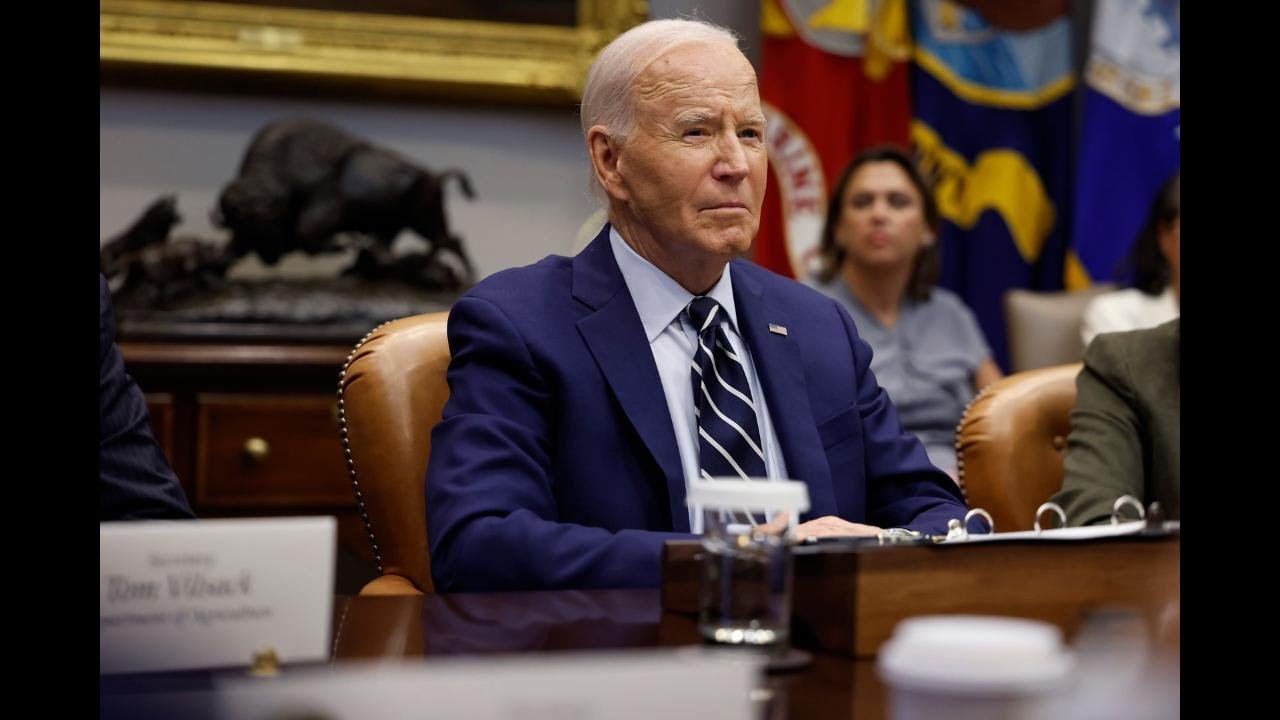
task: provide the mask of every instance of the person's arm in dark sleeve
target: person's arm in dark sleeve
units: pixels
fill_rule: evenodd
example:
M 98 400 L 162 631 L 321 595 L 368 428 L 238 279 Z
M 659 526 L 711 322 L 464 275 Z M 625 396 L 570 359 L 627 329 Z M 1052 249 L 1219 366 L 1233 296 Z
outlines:
M 115 324 L 106 279 L 100 276 L 100 521 L 140 519 L 177 519 L 194 517 L 180 483 L 150 430 L 149 415 L 143 394 L 125 369 L 122 356 L 115 342 Z
M 889 396 L 878 384 L 870 367 L 872 352 L 870 346 L 858 336 L 852 320 L 843 308 L 837 308 L 852 346 L 857 386 L 857 401 L 864 434 L 868 501 L 867 510 L 871 524 L 884 528 L 898 527 L 934 535 L 946 535 L 948 520 L 962 518 L 968 510 L 957 485 L 949 476 L 931 463 L 923 445 L 915 435 L 904 430 Z M 975 520 L 970 529 L 976 531 L 986 524 Z
M 1126 494 L 1143 501 L 1144 497 L 1144 454 L 1139 413 L 1135 410 L 1137 402 L 1127 378 L 1126 360 L 1115 335 L 1101 334 L 1089 346 L 1084 357 L 1084 366 L 1077 378 L 1077 400 L 1070 414 L 1070 431 L 1064 463 L 1064 480 L 1062 489 L 1052 499 L 1064 510 L 1069 525 L 1087 525 L 1110 520 L 1115 499 Z
M 481 298 L 463 297 L 450 310 L 448 334 L 452 356 L 448 377 L 451 393 L 440 422 L 434 428 L 425 489 L 433 578 L 440 591 L 514 590 L 521 589 L 654 587 L 660 584 L 663 541 L 694 536 L 641 530 L 614 531 L 562 521 L 557 507 L 551 452 L 555 432 L 553 413 L 556 401 L 518 329 L 497 306 Z

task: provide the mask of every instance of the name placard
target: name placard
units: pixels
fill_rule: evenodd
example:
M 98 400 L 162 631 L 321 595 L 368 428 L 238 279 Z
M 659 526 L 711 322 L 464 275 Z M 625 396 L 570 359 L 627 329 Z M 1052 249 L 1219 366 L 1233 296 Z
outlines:
M 747 719 L 759 716 L 752 690 L 763 681 L 763 662 L 746 657 L 729 658 L 691 648 L 545 654 L 501 658 L 432 660 L 407 663 L 348 663 L 325 669 L 293 671 L 267 681 L 246 678 L 220 681 L 213 692 L 217 719 L 253 720 L 292 717 L 408 719 L 415 718 L 465 718 L 469 720 L 553 719 L 608 720 L 619 718 L 661 718 L 665 720 Z
M 100 673 L 115 673 L 194 669 L 248 665 L 256 655 L 271 651 L 281 663 L 328 659 L 329 654 L 337 525 L 333 517 L 122 522 L 100 524 Z

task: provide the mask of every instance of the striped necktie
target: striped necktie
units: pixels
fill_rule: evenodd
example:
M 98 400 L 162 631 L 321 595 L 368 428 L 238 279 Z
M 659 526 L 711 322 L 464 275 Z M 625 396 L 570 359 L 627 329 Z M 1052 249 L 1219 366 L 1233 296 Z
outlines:
M 743 361 L 733 350 L 722 324 L 724 310 L 714 299 L 698 295 L 686 309 L 698 335 L 691 371 L 696 421 L 698 426 L 700 475 L 705 478 L 717 477 L 764 478 L 767 474 L 754 404 Z

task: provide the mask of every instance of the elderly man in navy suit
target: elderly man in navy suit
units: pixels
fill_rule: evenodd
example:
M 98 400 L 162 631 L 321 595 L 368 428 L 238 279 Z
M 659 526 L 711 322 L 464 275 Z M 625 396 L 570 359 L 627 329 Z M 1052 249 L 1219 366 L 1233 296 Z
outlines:
M 869 370 L 871 352 L 846 312 L 829 298 L 741 259 L 757 232 L 767 173 L 764 124 L 754 71 L 728 31 L 700 21 L 658 19 L 629 30 L 604 49 L 589 72 L 580 115 L 595 179 L 607 200 L 609 220 L 592 243 L 573 259 L 557 256 L 488 277 L 454 305 L 449 320 L 451 396 L 434 433 L 425 486 L 433 580 L 444 591 L 657 586 L 662 542 L 702 531 L 685 504 L 687 479 L 698 476 L 801 480 L 807 484 L 812 506 L 796 530 L 801 537 L 875 534 L 888 527 L 938 533 L 967 510 L 953 480 L 930 464 L 921 442 L 902 430 L 894 407 Z

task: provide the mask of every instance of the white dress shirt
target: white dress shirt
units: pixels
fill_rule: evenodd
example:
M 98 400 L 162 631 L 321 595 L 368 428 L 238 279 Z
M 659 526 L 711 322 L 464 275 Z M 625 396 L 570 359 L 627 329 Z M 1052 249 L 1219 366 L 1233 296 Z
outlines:
M 1155 296 L 1147 295 L 1135 287 L 1099 294 L 1090 301 L 1083 312 L 1081 327 L 1082 339 L 1086 348 L 1097 334 L 1150 328 L 1163 324 L 1179 316 L 1178 302 L 1170 285 L 1160 294 Z
M 629 246 L 614 227 L 610 228 L 610 240 L 613 253 L 641 320 L 657 366 L 675 434 L 687 491 L 690 478 L 699 477 L 699 445 L 691 376 L 691 366 L 697 344 L 697 332 L 683 311 L 695 296 Z M 738 332 L 730 268 L 727 264 L 721 278 L 706 295 L 717 301 L 724 310 L 723 317 L 728 320 L 724 327 L 735 354 L 744 359 L 745 370 L 755 406 L 768 478 L 772 480 L 787 479 L 786 468 L 752 358 Z M 702 533 L 702 517 L 690 511 L 690 528 L 693 533 Z

